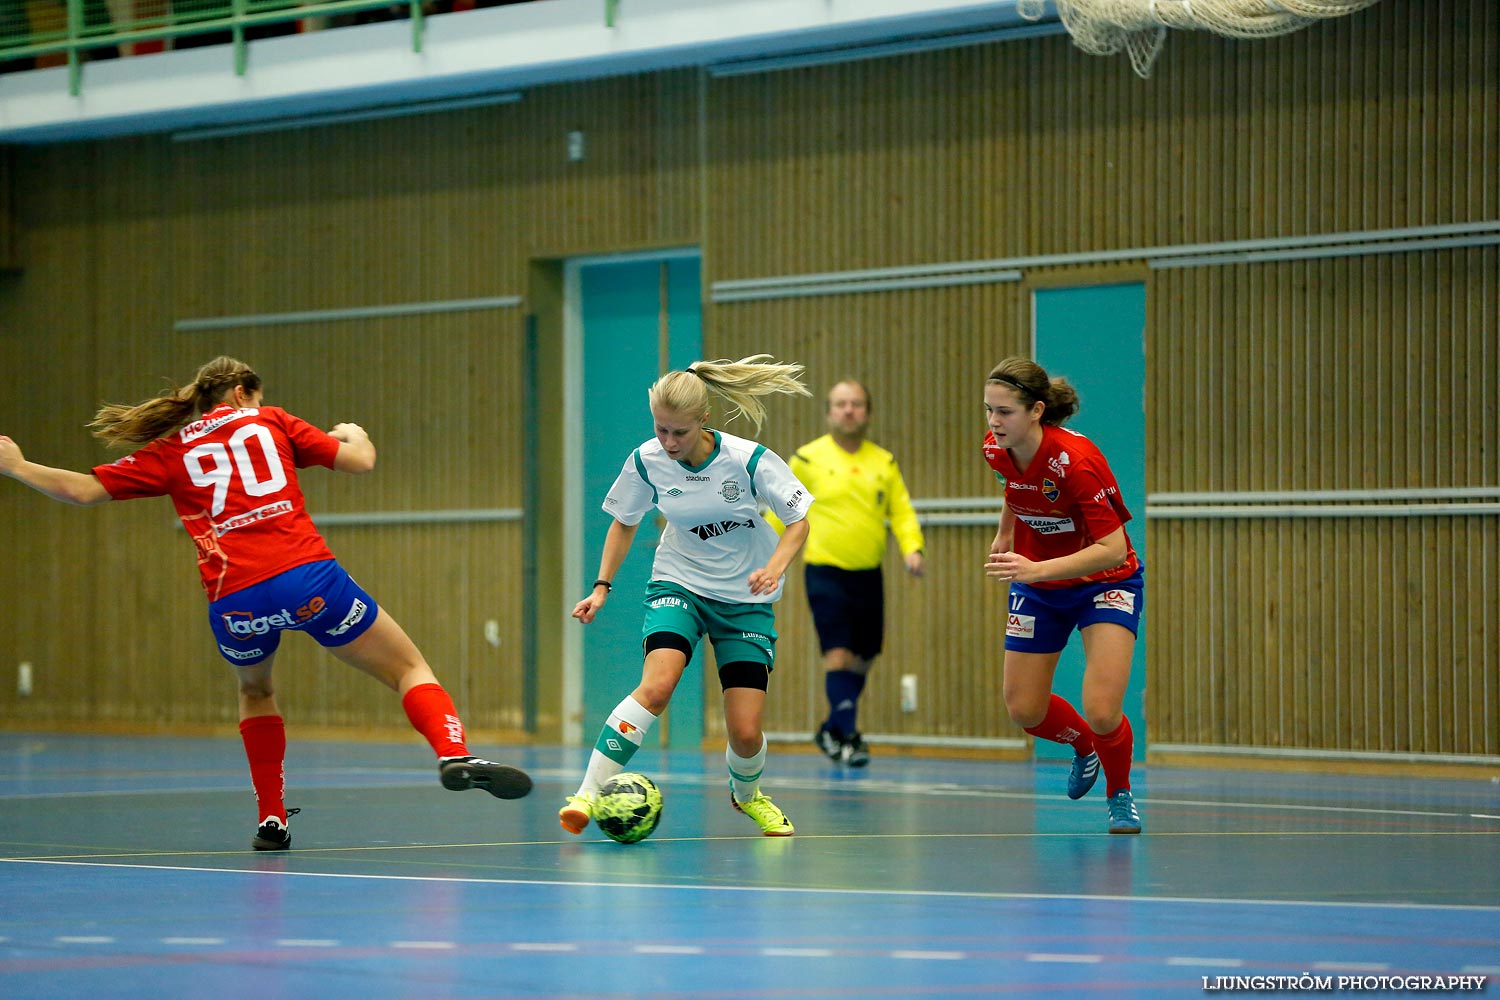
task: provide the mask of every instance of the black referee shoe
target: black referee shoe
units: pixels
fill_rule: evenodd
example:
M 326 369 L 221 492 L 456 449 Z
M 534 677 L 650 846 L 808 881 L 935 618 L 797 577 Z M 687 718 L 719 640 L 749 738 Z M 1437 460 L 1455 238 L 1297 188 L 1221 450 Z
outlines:
M 857 768 L 867 766 L 870 760 L 870 754 L 869 749 L 861 734 L 856 731 L 844 739 L 840 751 L 842 762 L 847 766 Z

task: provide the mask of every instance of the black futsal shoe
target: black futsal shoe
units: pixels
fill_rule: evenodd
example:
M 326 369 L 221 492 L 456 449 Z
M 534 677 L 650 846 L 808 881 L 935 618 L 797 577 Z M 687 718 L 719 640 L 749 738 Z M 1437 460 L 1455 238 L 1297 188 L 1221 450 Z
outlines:
M 824 723 L 814 732 L 813 743 L 832 761 L 838 762 L 842 759 L 843 745 L 841 736 Z
M 857 768 L 867 766 L 870 760 L 870 754 L 869 749 L 861 734 L 856 731 L 844 739 L 840 748 L 840 755 L 843 763 L 850 767 Z
M 521 769 L 472 756 L 458 757 L 440 759 L 440 778 L 444 787 L 456 791 L 480 788 L 501 799 L 516 799 L 526 796 L 533 787 L 532 779 Z
M 279 851 L 290 850 L 291 840 L 288 819 L 301 812 L 300 808 L 287 809 L 285 817 L 269 816 L 260 824 L 252 841 L 252 847 L 258 851 Z

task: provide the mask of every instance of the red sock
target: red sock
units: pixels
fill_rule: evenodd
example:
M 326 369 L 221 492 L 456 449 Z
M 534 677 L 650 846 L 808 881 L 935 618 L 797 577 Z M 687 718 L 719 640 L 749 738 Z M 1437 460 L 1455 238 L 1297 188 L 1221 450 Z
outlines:
M 258 807 L 257 820 L 274 817 L 284 822 L 286 818 L 284 800 L 285 787 L 284 766 L 286 739 L 284 720 L 280 715 L 250 717 L 240 722 L 239 727 L 245 748 Z
M 1095 745 L 1106 780 L 1107 795 L 1111 797 L 1119 791 L 1130 789 L 1130 773 L 1133 751 L 1133 732 L 1127 716 L 1123 716 L 1120 725 L 1109 734 L 1095 734 Z
M 1069 702 L 1055 693 L 1050 695 L 1050 704 L 1046 715 L 1040 724 L 1025 730 L 1028 734 L 1057 743 L 1071 745 L 1077 755 L 1086 756 L 1095 750 L 1091 729 Z
M 463 725 L 450 697 L 443 687 L 435 682 L 412 687 L 402 699 L 402 705 L 413 727 L 424 736 L 439 757 L 468 756 Z

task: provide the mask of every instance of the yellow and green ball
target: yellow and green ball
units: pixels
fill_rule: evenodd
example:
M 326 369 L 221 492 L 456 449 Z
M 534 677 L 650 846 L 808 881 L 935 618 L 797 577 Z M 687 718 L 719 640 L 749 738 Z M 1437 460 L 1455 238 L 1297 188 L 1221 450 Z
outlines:
M 656 785 L 645 775 L 633 772 L 623 772 L 604 782 L 596 794 L 593 807 L 594 822 L 604 834 L 617 842 L 627 844 L 639 842 L 649 836 L 656 828 L 660 820 L 663 804 L 662 795 Z

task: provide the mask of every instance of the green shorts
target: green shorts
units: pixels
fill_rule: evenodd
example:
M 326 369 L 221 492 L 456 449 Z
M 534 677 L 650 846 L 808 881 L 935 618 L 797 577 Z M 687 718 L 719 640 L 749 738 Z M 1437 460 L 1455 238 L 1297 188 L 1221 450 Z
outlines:
M 720 666 L 735 662 L 765 663 L 768 670 L 774 669 L 776 635 L 774 609 L 770 603 L 737 603 L 720 601 L 697 595 L 677 584 L 665 581 L 650 581 L 644 599 L 643 639 L 657 632 L 668 631 L 681 636 L 694 646 L 707 634 L 713 646 L 716 661 Z

